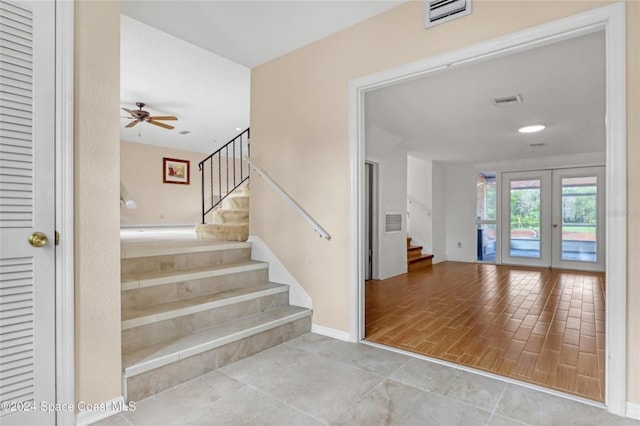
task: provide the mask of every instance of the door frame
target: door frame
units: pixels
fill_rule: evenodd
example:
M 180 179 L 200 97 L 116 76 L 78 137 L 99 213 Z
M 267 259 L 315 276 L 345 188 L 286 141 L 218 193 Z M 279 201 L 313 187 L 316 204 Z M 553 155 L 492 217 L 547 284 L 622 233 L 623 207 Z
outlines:
M 350 215 L 349 255 L 350 264 L 349 293 L 350 301 L 349 324 L 350 340 L 359 341 L 364 338 L 364 303 L 363 266 L 364 224 L 363 218 L 364 190 L 363 186 L 365 150 L 364 99 L 366 92 L 408 80 L 450 67 L 526 50 L 598 31 L 604 30 L 606 35 L 606 157 L 606 204 L 608 214 L 606 220 L 606 271 L 608 284 L 606 290 L 606 379 L 605 401 L 608 411 L 619 416 L 626 416 L 626 387 L 627 341 L 626 334 L 627 270 L 626 140 L 626 4 L 619 2 L 439 55 L 355 79 L 349 82 Z
M 379 166 L 377 162 L 366 160 L 365 164 L 370 166 L 371 176 L 370 188 L 371 200 L 370 199 L 371 207 L 370 215 L 371 239 L 370 243 L 371 251 L 371 279 L 378 279 L 379 277 L 378 261 L 379 257 L 378 247 L 379 241 L 379 224 L 378 217 L 380 209 L 379 208 L 379 198 L 378 194 L 379 188 L 378 182 Z M 366 207 L 363 211 L 366 212 Z M 365 262 L 365 269 L 367 266 Z M 365 234 L 367 231 L 365 228 Z
M 55 86 L 56 90 L 55 109 L 55 195 L 55 227 L 60 236 L 60 243 L 56 246 L 55 261 L 56 268 L 55 285 L 56 300 L 55 305 L 56 324 L 55 328 L 56 356 L 56 404 L 75 404 L 75 369 L 74 284 L 74 97 L 74 1 L 56 0 L 56 19 Z M 75 425 L 75 410 L 59 410 L 56 414 L 56 423 L 60 425 Z

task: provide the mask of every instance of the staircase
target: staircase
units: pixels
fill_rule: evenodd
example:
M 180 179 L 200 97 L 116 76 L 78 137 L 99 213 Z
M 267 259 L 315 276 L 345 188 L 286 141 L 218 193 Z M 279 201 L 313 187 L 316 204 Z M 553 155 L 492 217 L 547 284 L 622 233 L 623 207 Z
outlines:
M 196 233 L 199 239 L 210 239 L 226 241 L 247 241 L 249 232 L 249 185 L 245 184 L 222 200 L 222 208 L 213 211 L 212 217 L 213 219 L 213 224 L 200 224 L 196 226 Z
M 122 255 L 122 340 L 124 380 L 124 395 L 128 401 L 137 401 L 271 347 L 310 331 L 312 311 L 289 305 L 289 286 L 268 282 L 268 264 L 251 260 L 251 244 L 246 242 L 225 242 L 192 238 L 157 239 L 123 242 Z M 220 212 L 227 218 L 235 213 Z
M 423 271 L 429 269 L 432 265 L 433 254 L 422 254 L 423 246 L 415 246 L 411 245 L 412 237 L 407 237 L 407 250 L 408 272 Z

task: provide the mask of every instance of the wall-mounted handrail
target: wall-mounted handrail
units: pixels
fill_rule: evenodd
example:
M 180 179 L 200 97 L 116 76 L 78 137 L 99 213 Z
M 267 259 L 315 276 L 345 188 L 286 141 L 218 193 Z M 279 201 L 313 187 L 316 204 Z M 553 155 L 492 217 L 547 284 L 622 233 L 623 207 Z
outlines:
M 421 209 L 422 210 L 429 216 L 431 215 L 431 209 L 427 208 L 425 205 L 418 201 L 410 197 L 407 197 L 408 204 L 414 205 Z
M 299 213 L 307 223 L 309 223 L 318 234 L 323 238 L 328 240 L 331 238 L 327 231 L 315 220 L 283 189 L 263 170 L 254 163 L 253 161 L 246 157 L 243 158 L 250 166 L 256 172 L 280 195 L 281 195 L 286 202 L 293 207 L 295 211 Z

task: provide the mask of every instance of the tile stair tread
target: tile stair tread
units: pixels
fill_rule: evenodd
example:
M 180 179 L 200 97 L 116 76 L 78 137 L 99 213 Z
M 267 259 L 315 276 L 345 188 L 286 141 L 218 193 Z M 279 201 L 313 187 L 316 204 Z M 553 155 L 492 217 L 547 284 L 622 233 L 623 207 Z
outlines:
M 122 360 L 126 377 L 130 377 L 177 361 L 224 345 L 278 326 L 297 319 L 312 315 L 309 309 L 292 306 L 287 306 L 270 311 L 238 319 L 165 342 L 125 353 Z
M 241 225 L 247 225 L 250 223 L 248 222 L 241 222 L 237 223 L 207 223 L 206 226 L 209 227 L 218 227 L 222 228 L 229 227 L 237 227 Z
M 220 292 L 188 298 L 160 304 L 146 306 L 141 308 L 123 309 L 122 313 L 123 329 L 125 321 L 150 317 L 159 317 L 150 322 L 154 322 L 202 311 L 216 307 L 216 301 L 221 306 L 235 303 L 234 299 L 247 300 L 260 297 L 264 295 L 276 294 L 281 292 L 285 292 L 289 289 L 287 285 L 272 283 L 266 283 L 253 286 L 227 290 Z M 209 307 L 206 305 L 215 305 Z
M 153 272 L 135 273 L 122 275 L 121 279 L 121 283 L 123 286 L 128 283 L 166 278 L 171 277 L 175 277 L 177 282 L 182 278 L 190 275 L 199 274 L 205 274 L 210 271 L 214 275 L 218 275 L 220 271 L 241 267 L 250 266 L 258 266 L 267 268 L 268 264 L 264 262 L 249 260 L 249 261 L 226 263 L 195 268 L 170 270 L 165 271 Z M 213 272 L 219 272 L 217 274 Z
M 234 249 L 251 248 L 251 244 L 246 242 L 234 242 L 197 239 L 194 234 L 194 237 L 169 239 L 165 241 L 158 241 L 157 239 L 145 240 L 121 241 L 121 258 L 126 259 L 164 255 L 181 254 L 211 251 L 227 250 Z

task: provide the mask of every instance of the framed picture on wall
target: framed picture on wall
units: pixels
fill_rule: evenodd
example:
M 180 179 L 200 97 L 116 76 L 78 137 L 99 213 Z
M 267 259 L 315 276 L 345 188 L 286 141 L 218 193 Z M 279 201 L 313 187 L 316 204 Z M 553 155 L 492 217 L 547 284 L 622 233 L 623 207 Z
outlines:
M 190 161 L 168 158 L 163 158 L 163 183 L 180 184 L 190 184 Z

